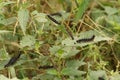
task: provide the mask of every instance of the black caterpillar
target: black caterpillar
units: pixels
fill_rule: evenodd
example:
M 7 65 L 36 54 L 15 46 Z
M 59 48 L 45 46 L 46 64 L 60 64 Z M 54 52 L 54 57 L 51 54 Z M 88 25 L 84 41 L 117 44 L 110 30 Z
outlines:
M 18 55 L 12 57 L 9 61 L 4 67 L 5 68 L 10 66 L 16 63 L 17 61 L 20 57 L 22 53 L 20 51 Z
M 106 80 L 104 78 L 100 77 L 99 76 L 98 80 Z
M 57 16 L 61 17 L 63 15 L 61 13 L 57 12 L 55 13 L 49 14 L 52 16 Z
M 54 66 L 39 66 L 39 69 L 47 69 L 54 68 Z
M 95 36 L 94 34 L 91 38 L 87 38 L 76 40 L 77 43 L 88 42 L 93 41 L 95 37 Z
M 48 18 L 55 23 L 59 25 L 61 25 L 61 23 L 54 19 L 51 15 L 47 15 Z
M 61 22 L 59 22 L 51 16 L 59 15 L 57 16 L 61 17 L 63 15 L 59 13 L 54 13 L 52 14 L 47 15 L 48 18 L 55 23 L 59 25 L 61 25 Z M 66 30 L 69 35 L 70 36 L 73 41 L 74 39 L 74 38 L 70 30 L 68 30 L 70 29 L 66 27 Z

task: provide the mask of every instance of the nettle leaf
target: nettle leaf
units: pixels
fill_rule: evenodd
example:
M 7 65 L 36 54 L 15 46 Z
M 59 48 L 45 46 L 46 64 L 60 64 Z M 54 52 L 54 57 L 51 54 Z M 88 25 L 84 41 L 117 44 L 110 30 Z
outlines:
M 17 17 L 10 17 L 12 18 L 5 19 L 5 24 L 3 25 L 9 25 L 15 23 L 17 19 L 15 18 Z
M 118 73 L 114 74 L 111 76 L 110 75 L 110 80 L 120 80 L 120 74 L 119 73 L 117 74 Z
M 9 56 L 5 49 L 1 48 L 3 49 L 0 49 L 0 60 L 1 58 L 0 63 L 0 70 L 3 70 L 6 63 L 8 62 L 7 59 L 9 59 Z M 1 80 L 1 79 L 0 78 L 0 80 Z
M 6 26 L 11 24 L 15 22 L 16 22 L 17 18 L 16 20 L 16 17 L 13 17 L 6 19 L 1 15 L 0 16 L 0 24 L 5 25 Z
M 22 48 L 27 46 L 30 47 L 35 44 L 36 39 L 35 41 L 35 39 L 36 38 L 30 35 L 25 35 L 27 36 L 24 36 L 20 42 L 20 45 Z
M 13 36 L 14 35 L 10 36 L 12 33 L 12 31 L 4 30 L 0 30 L 0 41 L 9 40 L 14 39 Z
M 76 54 L 80 51 L 75 48 L 71 47 L 66 47 L 62 49 L 64 50 L 64 52 L 61 56 L 61 58 L 68 58 L 76 55 Z
M 66 62 L 66 67 L 77 69 L 81 66 L 87 64 L 85 62 L 77 60 L 70 60 Z
M 3 24 L 4 26 L 5 22 L 5 16 L 1 14 L 0 15 L 0 24 Z
M 50 69 L 46 70 L 46 73 L 49 74 L 53 75 L 57 75 L 59 73 L 54 69 Z
M 32 14 L 34 16 L 35 20 L 37 20 L 39 22 L 47 22 L 48 20 L 46 18 L 46 14 L 42 13 L 38 13 L 37 11 L 33 11 Z
M 8 58 L 8 54 L 3 48 L 1 49 L 0 50 L 0 59 L 3 59 L 4 60 Z
M 58 57 L 61 57 L 64 52 L 63 48 L 60 46 L 54 46 L 50 48 L 50 50 L 51 54 L 52 54 Z
M 0 40 L 7 41 L 13 41 L 13 42 L 18 40 L 18 36 L 15 35 L 14 37 L 11 31 L 2 31 L 4 32 L 0 34 L 2 35 L 0 35 L 2 39 Z
M 78 69 L 71 68 L 67 67 L 69 68 L 62 68 L 64 69 L 60 72 L 64 75 L 73 76 L 80 76 L 86 73 L 87 72 L 76 70 Z
M 0 2 L 0 9 L 7 5 L 12 4 L 17 2 L 13 1 L 6 1 L 4 2 Z
M 105 12 L 109 15 L 112 15 L 118 12 L 119 11 L 115 8 L 110 7 L 106 6 L 105 8 Z
M 11 79 L 10 79 L 4 76 L 5 75 L 0 75 L 0 80 L 21 80 L 16 77 Z
M 26 9 L 20 9 L 18 12 L 18 20 L 20 24 L 20 26 L 22 30 L 24 35 L 25 35 L 27 23 L 29 19 L 29 11 Z
M 59 46 L 54 46 L 50 48 L 50 51 L 53 55 L 54 54 L 57 52 L 59 52 L 57 51 L 61 49 L 61 47 Z
M 103 79 L 107 80 L 107 76 L 105 71 L 101 70 L 97 70 L 99 71 L 90 71 L 89 76 L 90 74 L 89 79 L 90 80 L 99 80 L 99 78 L 103 78 Z
M 80 51 L 75 48 L 69 47 L 58 46 L 54 46 L 50 48 L 50 50 L 51 54 L 52 54 L 60 58 L 67 58 L 71 57 L 75 55 Z
M 67 46 L 81 46 L 81 47 L 91 44 L 96 43 L 102 41 L 108 41 L 113 39 L 111 38 L 103 35 L 105 34 L 103 32 L 99 32 L 99 33 L 93 30 L 89 30 L 91 31 L 81 32 L 79 35 L 79 37 L 75 37 L 77 36 L 73 37 L 76 39 L 72 40 L 70 39 L 72 38 L 66 38 L 66 39 L 62 41 L 62 45 Z M 77 40 L 82 39 L 88 39 L 93 36 L 94 34 L 95 36 L 96 37 L 92 40 L 87 42 L 87 41 L 79 43 L 76 42 Z
M 112 25 L 115 30 L 120 30 L 120 16 L 114 15 L 112 16 L 108 16 L 106 20 L 106 21 Z

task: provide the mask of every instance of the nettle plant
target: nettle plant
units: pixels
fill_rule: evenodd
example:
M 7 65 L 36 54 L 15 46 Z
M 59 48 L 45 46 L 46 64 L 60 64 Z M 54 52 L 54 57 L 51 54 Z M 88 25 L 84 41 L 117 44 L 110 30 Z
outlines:
M 48 11 L 48 13 L 43 11 L 34 10 L 31 6 L 32 6 L 28 0 L 25 4 L 23 0 L 22 3 L 15 3 L 18 1 L 0 1 L 0 48 L 0 68 L 1 72 L 0 79 L 4 80 L 4 79 L 8 80 L 11 78 L 17 80 L 22 79 L 29 80 L 27 79 L 38 80 L 84 80 L 82 79 L 91 80 L 105 80 L 110 79 L 115 80 L 119 80 L 119 58 L 114 53 L 116 52 L 118 55 L 119 43 L 119 37 L 117 36 L 118 39 L 114 38 L 114 34 L 119 33 L 119 24 L 109 17 L 109 16 L 114 15 L 116 20 L 118 20 L 117 16 L 118 10 L 114 8 L 108 7 L 103 6 L 104 10 L 103 11 L 98 9 L 93 9 L 89 18 L 88 15 L 83 15 L 89 6 L 91 0 L 84 0 L 80 2 L 79 0 L 74 0 L 77 2 L 71 1 L 65 1 L 66 3 L 77 4 L 76 8 L 72 12 L 62 11 L 54 13 Z M 108 28 L 104 27 L 103 28 L 104 24 L 114 26 L 111 30 L 107 27 Z M 64 5 L 64 1 L 60 0 L 61 4 Z M 106 23 L 103 23 L 102 20 L 106 20 Z M 37 2 L 34 5 L 34 7 L 38 5 Z M 110 62 L 116 62 L 114 65 Z M 10 10 L 4 10 L 10 8 Z M 82 25 L 85 28 L 81 28 Z M 116 47 L 117 49 L 113 48 Z M 110 11 L 113 10 L 113 12 Z M 95 1 L 98 2 L 100 1 Z M 50 3 L 49 6 L 50 8 Z M 109 19 L 110 18 L 110 22 Z

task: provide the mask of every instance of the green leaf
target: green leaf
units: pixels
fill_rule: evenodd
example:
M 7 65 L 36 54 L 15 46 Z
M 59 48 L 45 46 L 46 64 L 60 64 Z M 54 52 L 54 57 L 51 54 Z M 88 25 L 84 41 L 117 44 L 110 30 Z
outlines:
M 20 9 L 18 12 L 18 20 L 20 24 L 20 26 L 22 30 L 24 35 L 25 35 L 27 23 L 29 19 L 29 11 L 26 9 Z
M 65 68 L 60 72 L 64 75 L 73 76 L 79 76 L 85 74 L 87 72 L 76 70 L 78 69 L 70 68 Z
M 32 77 L 32 80 L 62 80 L 60 79 L 59 78 L 54 76 L 55 75 L 45 74 L 39 74 L 36 76 Z
M 97 9 L 96 8 L 92 10 L 91 14 L 91 18 L 95 21 L 98 21 L 96 20 L 100 17 L 104 17 L 105 15 L 103 10 Z
M 12 17 L 5 19 L 4 15 L 0 14 L 0 24 L 5 25 L 5 26 L 13 23 L 16 22 L 17 18 L 16 20 L 16 17 Z
M 97 70 L 99 71 L 90 71 L 89 76 L 90 74 L 89 79 L 90 80 L 98 80 L 99 77 L 101 77 L 105 79 L 106 80 L 108 79 L 106 79 L 107 77 L 106 72 L 101 70 Z
M 115 8 L 110 7 L 106 6 L 105 8 L 105 12 L 109 15 L 112 15 L 118 12 L 119 11 Z
M 7 1 L 5 2 L 1 2 L 0 5 L 0 9 L 7 5 L 8 5 L 16 2 L 13 1 Z
M 76 54 L 80 51 L 75 48 L 70 47 L 66 47 L 62 49 L 64 50 L 64 52 L 61 56 L 61 58 L 69 58 L 76 55 Z
M 35 40 L 36 41 L 34 37 L 29 35 L 25 35 L 27 36 L 24 36 L 20 42 L 20 45 L 22 48 L 27 46 L 30 47 L 35 44 Z
M 3 75 L 0 75 L 0 80 L 10 80 L 8 78 Z
M 5 19 L 5 21 L 4 25 L 9 25 L 15 23 L 17 19 L 15 18 L 17 17 L 10 17 L 12 18 Z
M 54 69 L 48 69 L 46 73 L 49 74 L 53 75 L 57 75 L 59 73 Z
M 3 48 L 1 49 L 0 50 L 0 60 L 1 58 L 0 63 L 0 70 L 3 70 L 4 68 L 4 67 L 8 61 L 6 60 L 9 59 L 9 55 L 8 54 L 4 48 Z
M 82 2 L 79 6 L 78 11 L 76 14 L 75 19 L 75 21 L 77 21 L 82 18 L 83 15 L 85 11 L 88 7 L 89 4 L 91 0 L 82 0 Z
M 113 27 L 113 29 L 118 30 L 120 30 L 120 16 L 114 15 L 110 16 L 108 16 L 106 20 L 106 21 L 112 25 Z
M 51 54 L 52 54 L 58 57 L 61 57 L 64 52 L 63 48 L 60 46 L 54 46 L 50 48 L 50 50 Z
M 50 47 L 50 51 L 53 55 L 54 54 L 57 52 L 59 52 L 57 51 L 61 49 L 61 47 L 59 46 L 52 46 L 54 47 Z
M 13 41 L 13 42 L 18 40 L 18 36 L 15 35 L 14 37 L 11 31 L 6 31 L 5 29 L 4 31 L 1 31 L 0 35 L 1 34 L 0 37 L 2 38 L 0 40 L 2 40 L 2 41 Z M 2 33 L 2 32 L 4 32 Z M 9 44 L 9 43 L 8 44 Z
M 0 75 L 0 80 L 21 80 L 16 77 L 11 79 L 10 79 L 4 76 L 5 75 Z
M 47 19 L 45 18 L 46 16 L 46 14 L 42 13 L 38 13 L 37 11 L 33 11 L 32 14 L 34 16 L 35 20 L 37 20 L 39 22 L 47 22 Z
M 113 80 L 120 80 L 120 74 L 119 73 L 111 76 L 110 75 L 110 79 Z
M 0 48 L 0 59 L 3 59 L 4 60 L 8 58 L 8 55 L 6 51 L 2 48 L 1 50 Z
M 2 14 L 0 14 L 0 24 L 3 24 L 4 26 L 5 22 L 5 16 Z
M 66 62 L 66 67 L 77 69 L 81 66 L 86 64 L 87 63 L 77 60 L 70 60 Z
M 58 46 L 54 46 L 51 48 L 50 49 L 51 54 L 52 54 L 60 58 L 68 58 L 75 55 L 80 51 L 75 48 L 67 47 L 60 46 L 62 47 Z M 72 52 L 71 50 L 72 48 Z

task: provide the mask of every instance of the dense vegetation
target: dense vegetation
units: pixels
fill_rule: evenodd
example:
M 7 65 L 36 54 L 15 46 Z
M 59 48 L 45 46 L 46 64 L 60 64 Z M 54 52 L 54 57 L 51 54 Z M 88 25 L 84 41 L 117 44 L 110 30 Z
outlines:
M 0 0 L 0 80 L 40 80 L 120 80 L 120 50 L 120 12 L 119 7 L 120 9 L 120 0 Z

